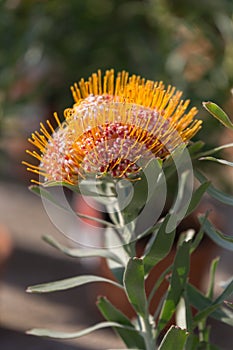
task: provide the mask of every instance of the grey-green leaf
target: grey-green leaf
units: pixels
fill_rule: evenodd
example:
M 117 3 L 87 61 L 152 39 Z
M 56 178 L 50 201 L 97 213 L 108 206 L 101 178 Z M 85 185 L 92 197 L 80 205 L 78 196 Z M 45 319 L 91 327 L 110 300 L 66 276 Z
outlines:
M 223 159 L 219 159 L 211 156 L 205 156 L 207 157 L 202 157 L 198 159 L 201 160 L 206 161 L 211 161 L 216 162 L 221 164 L 226 165 L 233 167 L 233 162 L 228 161 Z
M 67 255 L 71 257 L 78 258 L 100 257 L 110 259 L 120 264 L 122 264 L 122 262 L 119 257 L 110 251 L 111 250 L 105 249 L 86 248 L 80 249 L 74 248 L 70 248 L 60 243 L 53 237 L 49 235 L 47 235 L 42 237 L 44 241 L 51 245 L 53 247 L 57 249 Z
M 200 223 L 203 224 L 203 228 L 205 232 L 215 243 L 224 248 L 229 250 L 233 251 L 233 237 L 224 234 L 213 226 L 210 221 L 206 219 L 204 223 L 204 218 L 205 217 L 201 216 L 199 218 Z
M 53 330 L 36 328 L 31 330 L 27 331 L 27 334 L 39 336 L 54 338 L 59 339 L 68 339 L 79 338 L 95 331 L 101 329 L 110 327 L 131 329 L 130 327 L 124 326 L 118 323 L 114 322 L 102 322 L 78 332 L 69 332 L 71 333 L 66 332 L 62 332 Z
M 233 129 L 233 125 L 230 119 L 226 113 L 216 104 L 212 102 L 208 101 L 209 102 L 203 102 L 203 105 L 206 110 L 217 119 L 226 127 L 230 129 Z
M 98 276 L 92 275 L 82 275 L 80 276 L 74 277 L 52 282 L 40 284 L 28 287 L 26 292 L 35 293 L 47 293 L 57 291 L 65 290 L 77 287 L 86 284 L 96 282 L 102 282 L 109 283 L 113 285 L 122 289 L 123 288 L 121 285 L 114 281 L 109 279 Z
M 57 207 L 62 209 L 68 212 L 71 212 L 71 208 L 68 206 L 62 205 L 52 194 L 52 193 L 45 188 L 41 186 L 32 185 L 29 188 L 32 192 L 40 197 L 45 199 L 53 204 L 55 204 Z M 96 217 L 94 217 L 77 212 L 76 213 L 76 214 L 78 217 L 87 219 L 100 223 L 105 226 L 115 228 L 116 226 L 110 222 L 107 221 Z
M 224 149 L 225 149 L 233 147 L 233 143 L 228 143 L 230 144 L 225 144 L 206 151 L 202 152 L 197 155 L 198 158 L 201 157 L 209 156 L 218 152 Z
M 116 255 L 121 262 L 120 264 L 117 262 L 111 259 L 107 259 L 106 261 L 109 268 L 113 274 L 117 281 L 119 281 L 122 285 L 123 283 L 123 278 L 125 267 L 126 266 L 128 262 L 129 256 L 125 249 L 125 247 L 122 243 L 121 238 L 122 238 L 121 233 L 118 233 L 114 230 L 108 227 L 105 231 L 105 246 L 115 255 Z
M 134 327 L 130 320 L 119 310 L 113 305 L 104 297 L 100 297 L 97 302 L 97 306 L 107 321 L 116 322 L 123 325 L 133 328 L 135 328 Z M 129 349 L 134 348 L 145 349 L 145 345 L 144 341 L 142 337 L 136 329 L 133 330 L 117 328 L 114 328 L 116 332 L 117 332 L 124 342 Z
M 147 311 L 147 305 L 145 289 L 144 280 L 144 271 L 143 260 L 138 258 L 130 258 L 125 271 L 124 278 L 124 284 L 127 294 L 128 298 L 130 302 L 138 313 L 143 316 L 145 316 Z
M 217 189 L 212 185 L 210 185 L 207 190 L 207 193 L 214 198 L 225 204 L 233 206 L 233 196 L 227 194 Z M 200 172 L 196 170 L 195 173 L 196 178 L 202 183 L 207 181 L 207 178 Z

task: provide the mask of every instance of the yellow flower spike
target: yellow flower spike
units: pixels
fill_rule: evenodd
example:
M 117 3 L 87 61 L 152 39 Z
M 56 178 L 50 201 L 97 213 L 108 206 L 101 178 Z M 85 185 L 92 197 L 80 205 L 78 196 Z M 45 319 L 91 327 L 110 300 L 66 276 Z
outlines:
M 31 172 L 44 176 L 44 182 L 53 181 L 61 181 L 76 185 L 79 180 L 90 174 L 100 177 L 107 173 L 116 178 L 128 178 L 132 180 L 132 176 L 137 176 L 141 168 L 141 159 L 145 163 L 154 157 L 163 159 L 173 152 L 181 143 L 186 142 L 200 129 L 202 121 L 193 119 L 197 113 L 195 106 L 186 113 L 190 100 L 181 100 L 182 92 L 169 85 L 166 89 L 162 81 L 156 82 L 134 75 L 130 76 L 126 71 L 119 72 L 115 77 L 114 69 L 110 69 L 102 76 L 101 71 L 92 74 L 86 82 L 83 78 L 71 88 L 75 104 L 64 111 L 65 122 L 61 122 L 55 112 L 54 118 L 58 127 L 54 128 L 48 119 L 46 123 L 47 127 L 41 123 L 39 132 L 33 133 L 29 141 L 35 148 L 39 149 L 40 153 L 28 150 L 27 153 L 41 162 L 37 165 L 23 162 Z

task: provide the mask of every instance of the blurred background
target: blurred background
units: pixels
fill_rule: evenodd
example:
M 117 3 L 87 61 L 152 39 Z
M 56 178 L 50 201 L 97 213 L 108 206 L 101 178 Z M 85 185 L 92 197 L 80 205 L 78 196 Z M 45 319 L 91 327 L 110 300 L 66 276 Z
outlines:
M 229 114 L 233 114 L 231 91 L 233 80 L 233 0 L 227 0 L 176 0 L 24 0 L 0 0 L 0 274 L 0 349 L 94 349 L 123 346 L 111 332 L 104 332 L 68 343 L 47 341 L 23 335 L 27 328 L 51 326 L 57 329 L 76 330 L 101 318 L 93 306 L 97 291 L 89 288 L 46 296 L 26 295 L 24 291 L 27 285 L 72 276 L 79 273 L 96 272 L 99 263 L 91 261 L 85 265 L 71 259 L 65 258 L 40 240 L 40 235 L 50 233 L 65 241 L 47 217 L 39 198 L 35 198 L 27 189 L 31 177 L 20 163 L 25 157 L 25 150 L 28 146 L 27 139 L 38 126 L 40 121 L 50 118 L 55 110 L 62 118 L 63 110 L 73 104 L 69 87 L 81 78 L 86 78 L 98 69 L 124 69 L 152 80 L 162 80 L 167 84 L 171 84 L 184 91 L 184 96 L 200 109 L 199 117 L 207 121 L 197 137 L 206 141 L 208 146 L 232 142 L 233 136 L 206 114 L 202 107 L 202 101 L 211 100 L 222 106 Z M 232 172 L 224 168 L 224 174 L 212 177 L 218 185 L 232 193 Z M 232 259 L 225 251 L 219 272 L 221 278 L 226 279 L 232 272 Z M 222 337 L 214 341 L 221 342 L 221 349 L 232 350 L 229 328 L 220 328 Z M 231 219 L 226 222 L 224 216 L 220 221 L 225 228 L 233 233 Z M 218 210 L 229 218 L 233 215 L 229 208 L 222 207 Z

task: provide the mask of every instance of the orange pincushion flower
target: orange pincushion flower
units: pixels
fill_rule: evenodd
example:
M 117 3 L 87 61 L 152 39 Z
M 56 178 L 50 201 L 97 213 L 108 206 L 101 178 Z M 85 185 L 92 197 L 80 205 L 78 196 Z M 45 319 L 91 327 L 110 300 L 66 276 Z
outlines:
M 127 72 L 123 71 L 114 76 L 114 70 L 107 71 L 102 79 L 100 71 L 90 77 L 88 81 L 82 80 L 71 88 L 75 103 L 73 107 L 64 111 L 65 120 L 62 124 L 55 113 L 54 116 L 59 127 L 56 131 L 48 120 L 47 122 L 49 132 L 41 122 L 40 132 L 33 133 L 30 142 L 39 149 L 40 153 L 27 151 L 30 155 L 39 160 L 40 165 L 34 165 L 24 162 L 28 166 L 28 170 L 42 175 L 46 181 L 60 181 L 75 185 L 80 178 L 84 178 L 89 174 L 94 174 L 100 176 L 107 174 L 117 178 L 130 177 L 137 173 L 150 159 L 155 157 L 163 159 L 174 151 L 180 144 L 189 140 L 201 127 L 201 121 L 193 119 L 197 112 L 195 107 L 185 114 L 190 100 L 181 100 L 182 92 L 178 91 L 173 87 L 169 86 L 165 89 L 163 83 L 150 81 L 135 75 L 129 76 Z

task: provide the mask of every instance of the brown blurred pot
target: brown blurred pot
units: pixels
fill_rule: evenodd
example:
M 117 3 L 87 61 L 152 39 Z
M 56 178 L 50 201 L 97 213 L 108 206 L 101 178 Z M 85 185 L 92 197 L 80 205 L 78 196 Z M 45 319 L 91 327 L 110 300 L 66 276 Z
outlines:
M 6 266 L 8 260 L 12 252 L 12 242 L 11 237 L 9 231 L 5 226 L 0 224 L 0 279 Z

